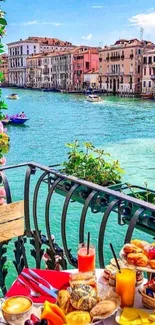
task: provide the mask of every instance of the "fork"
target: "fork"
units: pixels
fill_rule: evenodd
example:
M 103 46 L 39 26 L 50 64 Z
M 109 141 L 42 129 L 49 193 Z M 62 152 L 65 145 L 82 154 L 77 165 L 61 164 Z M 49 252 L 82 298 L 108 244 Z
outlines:
M 45 282 L 51 290 L 59 291 L 58 290 L 58 289 L 52 286 L 47 280 L 40 276 L 32 270 L 30 269 L 28 269 L 29 272 L 34 278 L 39 279 Z
M 30 292 L 30 294 L 32 297 L 36 297 L 36 298 L 40 297 L 40 293 L 35 291 L 31 289 L 31 287 L 22 280 L 20 278 L 16 279 L 26 288 L 28 288 Z

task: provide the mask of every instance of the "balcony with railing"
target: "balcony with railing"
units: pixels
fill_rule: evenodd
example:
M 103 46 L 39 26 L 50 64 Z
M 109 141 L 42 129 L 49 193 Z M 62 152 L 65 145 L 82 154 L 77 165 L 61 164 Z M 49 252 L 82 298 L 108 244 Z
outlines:
M 111 56 L 110 57 L 111 62 L 112 61 L 116 61 L 120 60 L 120 55 L 114 55 L 116 56 L 113 55 Z
M 68 176 L 59 171 L 56 166 L 46 166 L 32 162 L 0 168 L 0 184 L 4 186 L 6 194 L 7 205 L 1 206 L 0 211 L 2 218 L 0 233 L 0 284 L 3 294 L 6 294 L 7 277 L 9 270 L 9 263 L 12 263 L 13 270 L 12 274 L 20 274 L 24 267 L 30 267 L 43 268 L 43 254 L 48 251 L 48 256 L 46 263 L 49 269 L 55 269 L 59 265 L 62 269 L 66 269 L 70 267 L 77 267 L 77 256 L 76 251 L 78 244 L 84 242 L 88 227 L 88 220 L 92 223 L 93 235 L 93 239 L 97 247 L 97 262 L 99 267 L 104 268 L 107 250 L 107 237 L 109 229 L 109 221 L 112 229 L 113 225 L 118 225 L 118 230 L 115 234 L 115 242 L 119 238 L 121 244 L 130 242 L 135 229 L 153 236 L 155 232 L 155 205 L 151 203 L 155 198 L 155 191 L 148 189 L 147 202 L 133 196 L 133 192 L 140 193 L 143 198 L 146 188 L 118 183 L 109 187 L 101 186 L 72 176 Z M 58 215 L 56 218 L 56 207 L 59 201 L 59 208 Z M 7 211 L 7 217 L 6 222 L 4 219 L 4 211 Z M 9 211 L 14 211 L 14 218 L 12 213 L 9 221 Z M 13 202 L 13 197 L 18 198 L 18 202 Z M 3 229 L 8 229 L 4 233 Z M 10 250 L 13 254 L 9 255 Z M 70 230 L 72 226 L 72 235 Z

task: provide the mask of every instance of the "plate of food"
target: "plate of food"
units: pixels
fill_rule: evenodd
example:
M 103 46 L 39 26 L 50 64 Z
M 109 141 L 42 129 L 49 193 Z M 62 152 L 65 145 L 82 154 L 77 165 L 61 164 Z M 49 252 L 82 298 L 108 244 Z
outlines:
M 118 324 L 123 325 L 133 325 L 150 324 L 154 325 L 155 323 L 155 314 L 153 311 L 145 309 L 140 309 L 132 308 L 124 307 L 126 308 L 121 308 L 117 311 L 115 319 Z
M 107 291 L 103 296 L 98 285 L 97 280 L 93 273 L 77 273 L 70 273 L 69 286 L 67 289 L 59 290 L 57 297 L 56 304 L 46 300 L 40 307 L 36 308 L 34 303 L 29 297 L 21 296 L 8 297 L 2 304 L 2 311 L 3 317 L 8 324 L 13 325 L 78 325 L 76 324 L 85 325 L 97 323 L 101 324 L 103 320 L 108 318 L 116 312 L 120 306 L 120 298 L 113 290 Z M 20 308 L 20 312 L 16 309 Z
M 125 262 L 131 265 L 133 265 L 139 270 L 145 272 L 155 273 L 155 243 L 149 244 L 148 242 L 139 240 L 135 239 L 137 240 L 133 240 L 129 243 L 124 245 L 120 252 L 120 258 Z

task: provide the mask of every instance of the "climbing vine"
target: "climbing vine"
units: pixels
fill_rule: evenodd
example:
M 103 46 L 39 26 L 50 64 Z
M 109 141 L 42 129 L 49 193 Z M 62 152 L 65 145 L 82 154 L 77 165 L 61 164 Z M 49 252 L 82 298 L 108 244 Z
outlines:
M 0 166 L 5 164 L 6 163 L 6 159 L 3 155 L 3 153 L 7 150 L 9 143 L 9 138 L 7 134 L 6 133 L 7 130 L 4 127 L 2 122 L 1 122 L 4 118 L 4 110 L 8 109 L 7 108 L 7 105 L 2 97 L 2 91 L 0 88 Z M 5 12 L 0 8 L 0 55 L 4 53 L 4 46 L 2 42 L 2 39 L 6 33 L 6 30 L 7 22 L 5 18 Z M 5 202 L 5 198 L 6 194 L 5 193 L 5 189 L 0 184 L 0 205 L 4 204 Z M 4 77 L 2 72 L 0 70 L 0 84 L 4 81 Z M 5 0 L 0 0 L 0 2 L 5 2 Z M 1 63 L 2 63 L 2 59 L 0 62 Z

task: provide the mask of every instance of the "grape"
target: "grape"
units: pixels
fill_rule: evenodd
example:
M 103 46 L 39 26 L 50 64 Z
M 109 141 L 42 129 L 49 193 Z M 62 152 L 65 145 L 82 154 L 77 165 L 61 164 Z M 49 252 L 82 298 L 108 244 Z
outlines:
M 48 325 L 48 321 L 46 319 L 42 319 L 41 321 L 41 325 Z
M 34 322 L 33 321 L 29 319 L 30 320 L 26 320 L 24 324 L 25 325 L 34 325 Z

